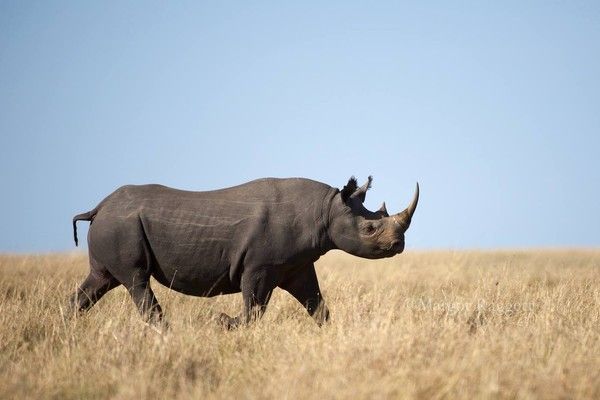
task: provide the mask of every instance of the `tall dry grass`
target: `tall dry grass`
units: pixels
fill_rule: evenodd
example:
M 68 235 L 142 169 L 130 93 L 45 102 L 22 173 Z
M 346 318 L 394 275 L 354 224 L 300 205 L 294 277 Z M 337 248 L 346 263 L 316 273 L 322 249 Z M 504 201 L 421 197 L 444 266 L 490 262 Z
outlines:
M 30 256 L 0 256 L 0 398 L 54 398 L 58 399 L 105 398 L 353 398 L 600 398 L 600 251 L 410 252 L 389 260 L 368 261 L 333 252 L 318 261 L 318 275 L 332 314 L 331 323 L 319 329 L 294 300 L 279 289 L 274 295 L 264 318 L 255 325 L 226 333 L 212 319 L 220 310 L 234 315 L 241 306 L 241 295 L 205 299 L 182 296 L 154 283 L 154 288 L 172 327 L 162 336 L 143 324 L 123 287 L 108 293 L 87 315 L 76 319 L 64 319 L 60 311 L 68 295 L 87 272 L 87 258 L 81 254 Z

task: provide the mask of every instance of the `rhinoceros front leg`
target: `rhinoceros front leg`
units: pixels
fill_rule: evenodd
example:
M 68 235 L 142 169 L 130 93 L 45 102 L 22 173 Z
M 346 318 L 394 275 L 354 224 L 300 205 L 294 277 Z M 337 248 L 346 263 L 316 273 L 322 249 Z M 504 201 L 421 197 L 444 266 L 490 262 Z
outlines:
M 227 329 L 234 329 L 243 324 L 248 324 L 256 320 L 261 318 L 265 311 L 273 290 L 276 286 L 274 276 L 267 267 L 255 270 L 251 269 L 242 273 L 241 284 L 241 288 L 243 299 L 243 306 L 242 313 L 238 316 L 233 318 L 224 313 L 219 314 L 219 323 Z
M 321 294 L 315 269 L 314 264 L 300 267 L 285 279 L 285 280 L 278 286 L 287 291 L 302 304 L 317 323 L 320 326 L 329 319 L 329 311 Z

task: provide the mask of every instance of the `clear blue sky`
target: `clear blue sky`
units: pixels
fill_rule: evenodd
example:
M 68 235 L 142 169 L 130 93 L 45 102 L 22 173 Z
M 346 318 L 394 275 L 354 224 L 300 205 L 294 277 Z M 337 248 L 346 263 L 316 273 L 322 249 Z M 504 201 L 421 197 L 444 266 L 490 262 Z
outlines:
M 370 173 L 375 180 L 366 205 L 376 209 L 384 199 L 392 212 L 406 207 L 418 179 L 423 195 L 407 239 L 407 249 L 566 246 L 600 246 L 600 2 L 538 2 L 294 2 L 111 2 L 1 1 L 0 8 L 0 252 L 59 251 L 72 249 L 71 217 L 90 209 L 119 185 L 131 183 L 160 183 L 180 188 L 202 190 L 224 187 L 267 176 L 304 176 L 340 187 L 354 174 L 363 182 Z

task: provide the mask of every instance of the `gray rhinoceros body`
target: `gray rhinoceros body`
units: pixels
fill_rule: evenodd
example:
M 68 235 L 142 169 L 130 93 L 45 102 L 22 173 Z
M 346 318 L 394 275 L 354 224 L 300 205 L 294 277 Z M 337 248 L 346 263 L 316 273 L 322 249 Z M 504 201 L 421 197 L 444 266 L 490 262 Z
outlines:
M 405 212 L 390 217 L 384 207 L 376 212 L 370 212 L 362 206 L 370 181 L 360 189 L 352 178 L 342 191 L 322 183 L 302 178 L 279 179 L 267 178 L 225 189 L 202 192 L 182 191 L 159 185 L 123 186 L 107 197 L 94 210 L 74 217 L 73 226 L 79 219 L 92 221 L 88 235 L 90 274 L 72 298 L 72 305 L 79 310 L 87 310 L 107 291 L 122 284 L 127 288 L 143 316 L 154 322 L 161 321 L 162 312 L 149 284 L 150 277 L 178 292 L 198 296 L 210 296 L 243 292 L 244 308 L 240 317 L 231 318 L 221 313 L 220 321 L 227 327 L 233 327 L 263 313 L 273 288 L 284 288 L 301 302 L 319 323 L 327 319 L 328 313 L 321 295 L 313 263 L 328 250 L 338 248 L 359 256 L 371 258 L 389 257 L 402 251 L 404 247 L 404 231 L 408 228 L 419 194 Z
M 102 202 L 89 231 L 89 247 L 91 257 L 111 271 L 113 266 L 126 266 L 126 274 L 137 268 L 148 270 L 162 284 L 182 293 L 203 296 L 240 292 L 240 273 L 246 268 L 266 266 L 273 270 L 314 262 L 323 252 L 320 246 L 325 223 L 324 210 L 335 193 L 335 189 L 320 183 L 303 179 L 264 179 L 227 189 L 205 192 L 182 191 L 158 185 L 126 186 L 119 189 Z

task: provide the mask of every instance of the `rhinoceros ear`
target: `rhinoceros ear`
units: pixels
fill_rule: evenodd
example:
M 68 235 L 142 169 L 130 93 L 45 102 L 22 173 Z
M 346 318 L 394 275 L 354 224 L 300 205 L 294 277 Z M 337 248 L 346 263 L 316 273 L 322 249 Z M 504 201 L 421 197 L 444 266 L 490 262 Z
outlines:
M 352 195 L 352 197 L 359 199 L 361 203 L 364 203 L 366 196 L 366 194 L 367 190 L 371 188 L 372 178 L 372 176 L 369 176 L 367 182 L 362 186 L 355 191 Z
M 348 183 L 342 188 L 341 193 L 342 201 L 345 203 L 357 189 L 357 187 L 358 187 L 356 178 L 353 175 L 348 181 Z

